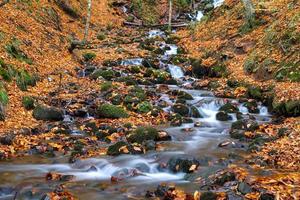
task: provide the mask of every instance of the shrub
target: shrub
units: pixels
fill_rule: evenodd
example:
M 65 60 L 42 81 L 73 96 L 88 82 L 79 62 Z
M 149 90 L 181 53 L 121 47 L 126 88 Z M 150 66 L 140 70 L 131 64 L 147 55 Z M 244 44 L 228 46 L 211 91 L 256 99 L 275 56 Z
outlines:
M 257 54 L 252 54 L 245 60 L 244 64 L 244 68 L 245 72 L 246 72 L 250 74 L 256 71 L 256 70 L 258 66 L 258 59 L 256 55 Z
M 141 113 L 147 113 L 151 111 L 152 109 L 152 104 L 150 102 L 146 101 L 139 103 L 137 109 L 138 112 Z
M 127 118 L 129 116 L 127 112 L 122 108 L 111 104 L 105 103 L 107 104 L 100 105 L 97 110 L 97 113 L 98 117 L 103 118 L 110 118 L 114 119 L 119 118 Z
M 102 32 L 101 32 L 97 34 L 97 38 L 98 40 L 102 40 L 106 39 L 106 34 Z
M 22 91 L 26 91 L 28 86 L 35 86 L 37 81 L 38 81 L 38 77 L 35 73 L 35 75 L 30 75 L 26 70 L 22 70 L 18 72 L 16 78 L 17 85 Z
M 22 103 L 24 108 L 27 110 L 35 109 L 34 108 L 34 99 L 32 97 L 28 96 L 24 96 L 22 99 Z
M 107 91 L 113 87 L 112 82 L 105 82 L 101 84 L 100 87 L 101 91 Z
M 85 53 L 82 55 L 85 62 L 87 62 L 91 61 L 95 59 L 96 55 L 95 53 L 87 52 L 89 53 Z
M 9 98 L 7 93 L 3 88 L 1 89 L 0 90 L 0 104 L 4 105 L 5 106 L 8 104 L 9 100 Z
M 16 40 L 13 41 L 5 46 L 6 52 L 14 58 L 16 58 L 16 59 L 27 63 L 28 64 L 32 64 L 32 60 L 29 58 L 28 57 L 19 47 L 19 42 Z

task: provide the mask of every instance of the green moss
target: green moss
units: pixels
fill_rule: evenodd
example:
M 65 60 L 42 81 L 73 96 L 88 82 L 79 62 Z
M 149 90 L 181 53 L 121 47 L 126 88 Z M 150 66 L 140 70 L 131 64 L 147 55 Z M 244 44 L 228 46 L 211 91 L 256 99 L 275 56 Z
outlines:
M 3 80 L 7 81 L 11 81 L 16 74 L 17 72 L 17 70 L 11 65 L 6 64 L 0 57 L 0 75 L 3 79 Z
M 84 53 L 82 56 L 85 62 L 88 62 L 94 60 L 96 58 L 96 54 L 91 52 L 86 52 L 88 53 Z
M 0 104 L 4 105 L 5 106 L 8 104 L 9 100 L 9 98 L 7 93 L 3 88 L 1 89 L 0 87 Z
M 157 1 L 155 0 L 132 0 L 131 3 L 131 9 L 136 13 L 138 17 L 142 19 L 145 24 L 154 24 L 158 22 L 159 18 L 159 14 L 157 8 Z
M 158 138 L 158 133 L 157 129 L 156 129 L 152 127 L 140 127 L 138 128 L 130 134 L 128 135 L 127 140 L 132 143 L 142 143 L 143 141 L 150 140 L 156 140 L 154 139 Z
M 19 48 L 19 43 L 20 45 L 19 41 L 15 40 L 13 40 L 13 41 L 6 45 L 5 48 L 6 52 L 11 56 L 16 59 L 31 65 L 32 64 L 32 60 Z
M 129 117 L 128 113 L 122 108 L 111 104 L 103 104 L 98 107 L 97 112 L 98 117 L 103 118 L 113 118 L 111 119 L 120 118 L 125 118 Z
M 139 103 L 137 107 L 137 111 L 140 113 L 147 113 L 151 111 L 152 109 L 153 108 L 151 103 L 147 101 L 145 101 L 140 103 Z
M 97 38 L 98 40 L 102 40 L 106 39 L 106 34 L 103 32 L 101 32 L 97 34 Z
M 22 70 L 18 72 L 16 77 L 16 81 L 17 85 L 22 91 L 26 91 L 28 86 L 32 86 L 32 87 L 36 85 L 36 83 L 38 80 L 38 78 L 36 74 L 32 75 L 30 75 L 26 70 Z
M 101 76 L 102 77 L 107 80 L 110 80 L 115 77 L 115 72 L 112 70 L 107 70 L 99 69 L 95 71 L 91 74 L 91 78 L 94 79 L 96 79 Z
M 250 74 L 256 71 L 258 67 L 258 58 L 256 54 L 257 53 L 251 53 L 249 57 L 245 60 L 244 64 L 243 68 L 244 66 L 244 71 Z
M 27 110 L 35 109 L 34 108 L 34 99 L 32 97 L 28 96 L 24 96 L 22 99 L 22 103 L 24 108 Z
M 120 150 L 121 148 L 126 146 L 128 145 L 127 143 L 123 141 L 120 141 L 108 147 L 107 151 L 107 155 L 116 156 L 121 154 Z
M 102 92 L 107 91 L 113 88 L 112 82 L 108 81 L 109 82 L 105 82 L 100 85 L 101 92 L 102 91 L 104 91 Z

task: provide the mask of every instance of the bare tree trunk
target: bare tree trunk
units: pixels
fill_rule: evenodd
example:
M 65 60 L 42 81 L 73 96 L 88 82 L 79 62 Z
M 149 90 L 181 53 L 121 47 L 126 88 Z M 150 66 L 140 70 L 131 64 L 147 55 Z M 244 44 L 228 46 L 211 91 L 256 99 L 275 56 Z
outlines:
M 242 0 L 242 1 L 244 5 L 245 11 L 245 16 L 248 24 L 251 25 L 252 25 L 255 18 L 255 9 L 251 0 Z
M 172 27 L 172 0 L 169 0 L 169 12 L 168 27 L 169 31 L 171 31 Z
M 88 0 L 87 13 L 86 23 L 85 28 L 83 41 L 84 43 L 87 42 L 88 38 L 89 27 L 91 16 L 91 12 L 92 0 Z
M 9 3 L 9 0 L 4 0 L 4 1 L 0 3 L 0 7 L 4 6 L 5 4 Z

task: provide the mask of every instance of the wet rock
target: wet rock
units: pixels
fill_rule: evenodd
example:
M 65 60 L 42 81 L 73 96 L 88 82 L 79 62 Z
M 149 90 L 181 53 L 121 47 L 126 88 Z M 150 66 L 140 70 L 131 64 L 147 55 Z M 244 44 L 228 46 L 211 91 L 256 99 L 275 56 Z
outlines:
M 245 195 L 252 192 L 252 188 L 251 187 L 248 183 L 242 182 L 241 181 L 238 185 L 238 190 L 241 194 Z
M 63 112 L 62 110 L 55 107 L 50 107 L 42 105 L 38 105 L 33 111 L 33 117 L 38 120 L 44 120 L 55 121 L 59 121 L 63 120 Z
M 173 113 L 174 112 L 180 114 L 182 116 L 186 116 L 186 118 L 189 114 L 189 109 L 186 105 L 179 103 L 175 104 L 172 106 Z
M 230 103 L 228 103 L 224 104 L 224 105 L 220 107 L 219 111 L 223 111 L 227 113 L 235 113 L 239 111 L 239 109 L 234 105 Z
M 231 172 L 226 172 L 217 177 L 215 181 L 213 182 L 216 184 L 222 186 L 227 182 L 235 181 L 236 179 L 235 174 Z
M 144 60 L 143 58 L 142 64 L 144 67 L 149 68 L 159 69 L 159 66 L 160 64 L 158 59 L 146 58 Z
M 257 102 L 256 101 L 252 101 L 250 100 L 243 105 L 248 109 L 249 113 L 259 113 L 260 112 L 258 108 Z
M 154 140 L 159 141 L 167 141 L 171 140 L 171 136 L 165 131 L 158 131 L 158 135 L 156 139 Z
M 175 90 L 171 92 L 172 95 L 177 96 L 178 99 L 191 100 L 195 99 L 188 93 L 184 91 L 180 90 Z
M 241 141 L 241 139 L 245 138 L 245 131 L 244 130 L 232 129 L 230 132 L 230 137 L 236 139 L 240 139 Z
M 232 118 L 229 114 L 224 111 L 221 111 L 216 114 L 216 119 L 220 121 L 225 121 L 232 120 Z
M 101 104 L 97 109 L 96 113 L 99 118 L 109 118 L 114 119 L 121 118 L 125 118 L 129 117 L 128 113 L 122 108 L 111 104 Z
M 217 200 L 217 196 L 218 198 L 217 194 L 210 191 L 206 192 L 202 192 L 200 196 L 200 200 Z
M 140 127 L 138 128 L 127 136 L 127 141 L 131 143 L 137 143 L 142 144 L 144 141 L 149 140 L 155 140 L 159 139 L 159 134 L 157 130 L 155 128 L 151 127 Z
M 197 168 L 200 164 L 200 162 L 194 158 L 176 157 L 174 157 L 170 159 L 167 164 L 169 170 L 171 170 L 173 172 L 178 172 L 191 173 L 197 169 Z
M 188 117 L 183 117 L 182 119 L 182 123 L 193 123 L 193 119 Z
M 156 145 L 155 141 L 147 140 L 143 142 L 143 145 L 147 151 L 155 150 L 156 149 Z
M 168 121 L 172 122 L 171 123 L 171 126 L 181 126 L 183 122 L 183 119 L 181 115 L 177 113 L 173 113 L 168 116 Z
M 256 130 L 259 126 L 257 122 L 253 120 L 249 119 L 242 119 L 244 120 L 239 120 L 233 123 L 232 124 L 231 129 L 235 129 L 248 131 L 252 131 Z
M 201 127 L 202 125 L 202 123 L 200 122 L 195 122 L 194 125 L 194 127 Z
M 262 193 L 259 198 L 259 200 L 275 200 L 275 198 L 274 194 L 266 193 Z
M 86 116 L 88 112 L 87 111 L 86 109 L 78 109 L 73 112 L 73 116 L 77 117 L 81 117 L 82 118 Z
M 261 100 L 263 99 L 263 95 L 261 89 L 257 87 L 249 87 L 247 91 L 247 94 L 248 98 L 256 99 L 257 100 Z
M 193 75 L 194 75 L 198 78 L 203 78 L 203 77 L 208 75 L 209 73 L 209 68 L 204 66 L 203 64 L 202 66 L 202 62 L 201 60 L 193 59 L 192 61 L 191 59 L 192 67 L 192 71 Z
M 191 109 L 191 117 L 196 118 L 203 118 L 203 117 L 200 113 L 198 109 L 194 106 L 192 106 Z

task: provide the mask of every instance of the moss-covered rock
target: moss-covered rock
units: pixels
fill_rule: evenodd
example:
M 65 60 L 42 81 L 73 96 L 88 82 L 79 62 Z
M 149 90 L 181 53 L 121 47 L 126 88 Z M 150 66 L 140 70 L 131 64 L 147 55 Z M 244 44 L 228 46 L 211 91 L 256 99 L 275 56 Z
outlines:
M 216 193 L 209 191 L 205 192 L 202 192 L 200 196 L 200 199 L 203 200 L 217 200 L 218 195 Z
M 259 126 L 257 122 L 254 120 L 248 119 L 244 119 L 242 120 L 237 120 L 236 122 L 232 123 L 231 129 L 235 129 L 248 131 L 252 131 L 256 130 Z
M 220 121 L 225 121 L 232 120 L 232 118 L 229 114 L 224 111 L 221 111 L 216 114 L 216 119 Z
M 187 100 L 193 100 L 194 98 L 188 93 L 184 91 L 180 90 L 173 90 L 172 92 L 171 90 L 171 95 L 177 96 L 178 99 Z
M 51 107 L 42 105 L 37 105 L 33 111 L 33 117 L 38 120 L 60 121 L 63 120 L 63 112 L 62 110 L 55 107 Z
M 28 96 L 25 96 L 22 98 L 22 102 L 23 106 L 26 110 L 30 110 L 34 109 L 34 99 L 32 97 Z
M 181 115 L 182 116 L 186 116 L 186 118 L 189 114 L 189 109 L 186 105 L 179 103 L 177 103 L 172 106 L 172 111 L 175 113 L 177 113 Z
M 255 101 L 247 101 L 244 105 L 248 110 L 249 113 L 259 113 L 260 112 L 258 108 L 257 102 Z
M 235 113 L 239 111 L 239 110 L 236 106 L 231 103 L 227 103 L 225 104 L 219 108 L 219 111 L 223 111 L 227 113 Z
M 300 116 L 300 101 L 289 101 L 280 103 L 273 102 L 273 112 L 277 113 L 275 114 L 291 117 L 296 117 Z
M 123 108 L 110 104 L 104 104 L 99 106 L 96 112 L 98 117 L 101 118 L 110 118 L 114 119 L 119 118 L 125 118 L 129 117 L 129 115 Z
M 194 106 L 192 106 L 191 109 L 191 117 L 196 118 L 203 118 L 203 117 L 200 113 L 198 109 Z
M 92 79 L 96 79 L 100 77 L 102 77 L 107 80 L 110 80 L 116 77 L 116 75 L 114 71 L 112 70 L 108 70 L 98 69 L 94 71 L 90 76 Z
M 247 91 L 247 96 L 250 98 L 258 100 L 262 100 L 263 99 L 263 95 L 261 89 L 257 87 L 249 87 Z
M 144 141 L 149 140 L 155 140 L 159 137 L 158 130 L 152 127 L 138 127 L 138 128 L 127 136 L 127 141 L 131 143 L 137 143 L 142 144 Z
M 196 170 L 196 169 L 200 164 L 200 162 L 194 158 L 178 157 L 173 157 L 168 161 L 167 165 L 170 171 L 171 170 L 173 172 L 178 172 L 191 173 Z
M 168 118 L 168 119 L 171 123 L 170 122 L 171 126 L 181 126 L 183 122 L 183 118 L 180 114 L 176 113 L 171 114 Z

